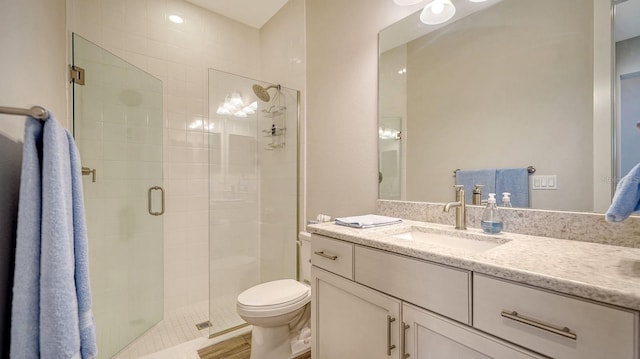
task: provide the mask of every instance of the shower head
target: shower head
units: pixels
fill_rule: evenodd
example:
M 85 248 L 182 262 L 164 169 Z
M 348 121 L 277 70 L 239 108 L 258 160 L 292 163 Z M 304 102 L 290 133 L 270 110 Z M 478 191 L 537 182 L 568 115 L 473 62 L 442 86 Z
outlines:
M 271 97 L 268 92 L 268 90 L 272 88 L 276 88 L 279 91 L 281 87 L 280 85 L 272 85 L 265 88 L 257 84 L 254 84 L 252 88 L 256 96 L 261 100 L 265 102 L 269 102 L 271 98 Z

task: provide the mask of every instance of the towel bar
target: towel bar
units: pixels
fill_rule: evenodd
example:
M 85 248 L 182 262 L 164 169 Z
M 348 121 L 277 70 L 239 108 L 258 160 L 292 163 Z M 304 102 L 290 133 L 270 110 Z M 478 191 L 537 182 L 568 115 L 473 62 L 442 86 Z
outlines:
M 532 166 L 528 166 L 527 169 L 528 173 L 531 174 L 535 173 L 536 172 L 536 168 Z M 453 171 L 453 177 L 455 177 L 458 171 L 462 170 L 461 169 L 457 169 Z
M 18 115 L 29 116 L 42 121 L 46 121 L 49 117 L 49 113 L 45 108 L 38 106 L 34 106 L 28 109 L 21 108 L 7 107 L 0 106 L 0 114 Z

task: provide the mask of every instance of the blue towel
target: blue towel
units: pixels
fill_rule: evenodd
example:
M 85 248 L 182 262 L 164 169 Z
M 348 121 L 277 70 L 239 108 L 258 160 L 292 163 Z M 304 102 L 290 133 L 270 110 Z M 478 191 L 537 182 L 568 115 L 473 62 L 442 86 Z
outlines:
M 88 249 L 83 204 L 79 156 L 71 135 L 51 117 L 44 126 L 37 120 L 27 119 L 25 130 L 19 206 L 12 312 L 11 345 L 11 358 L 94 358 L 97 354 L 93 316 L 91 310 L 91 299 L 88 268 Z
M 511 193 L 511 201 L 512 207 L 521 208 L 529 208 L 529 176 L 527 168 L 508 168 L 504 169 L 497 169 L 496 174 L 496 182 L 495 186 L 497 203 L 500 205 L 503 191 Z
M 468 205 L 472 203 L 472 192 L 475 185 L 478 184 L 485 185 L 482 189 L 482 199 L 488 199 L 488 193 L 495 193 L 496 169 L 478 169 L 476 170 L 458 170 L 456 173 L 456 185 L 464 185 L 465 193 L 465 201 Z
M 640 210 L 640 163 L 630 170 L 628 174 L 623 177 L 618 184 L 612 203 L 606 214 L 606 220 L 609 222 L 620 222 L 626 219 L 635 211 Z

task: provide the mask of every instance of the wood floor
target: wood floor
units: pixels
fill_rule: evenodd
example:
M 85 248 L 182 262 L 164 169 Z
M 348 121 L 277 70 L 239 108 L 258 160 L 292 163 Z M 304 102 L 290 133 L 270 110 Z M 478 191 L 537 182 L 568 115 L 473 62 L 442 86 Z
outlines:
M 250 359 L 251 343 L 251 333 L 233 338 L 210 346 L 199 350 L 198 353 L 201 359 Z M 311 355 L 309 351 L 295 358 L 296 359 L 310 359 Z

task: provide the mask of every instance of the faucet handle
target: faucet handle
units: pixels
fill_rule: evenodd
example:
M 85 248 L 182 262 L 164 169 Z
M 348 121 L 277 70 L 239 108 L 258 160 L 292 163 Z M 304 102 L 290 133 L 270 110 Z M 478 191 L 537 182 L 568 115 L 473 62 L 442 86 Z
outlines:
M 455 185 L 452 187 L 454 187 L 456 192 L 458 192 L 462 190 L 464 190 L 464 185 Z

